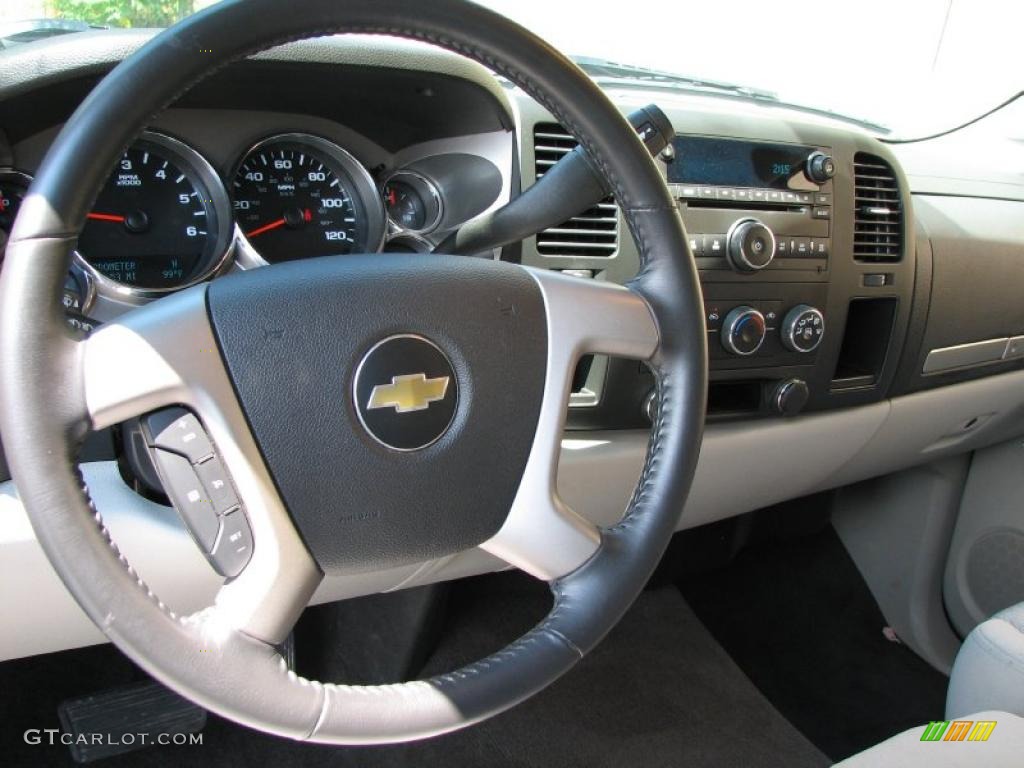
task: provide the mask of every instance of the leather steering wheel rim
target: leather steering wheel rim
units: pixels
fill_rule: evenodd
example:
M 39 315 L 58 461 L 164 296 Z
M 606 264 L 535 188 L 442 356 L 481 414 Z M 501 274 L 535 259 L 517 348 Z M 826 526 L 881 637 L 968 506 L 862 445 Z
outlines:
M 534 35 L 495 13 L 459 0 L 309 1 L 297 8 L 274 0 L 234 0 L 200 12 L 156 37 L 107 76 L 81 105 L 52 145 L 17 219 L 0 281 L 0 428 L 13 477 L 38 538 L 58 574 L 83 609 L 119 648 L 156 678 L 210 710 L 265 732 L 322 743 L 363 744 L 405 741 L 451 731 L 501 712 L 544 688 L 580 660 L 622 616 L 649 578 L 676 526 L 694 474 L 701 439 L 707 378 L 706 341 L 699 282 L 678 210 L 654 162 L 618 110 L 576 66 Z M 58 297 L 88 208 L 117 157 L 154 115 L 218 66 L 284 42 L 333 33 L 377 33 L 425 41 L 471 58 L 514 82 L 549 110 L 580 142 L 611 187 L 640 250 L 642 269 L 628 289 L 599 293 L 609 306 L 642 306 L 652 319 L 655 337 L 645 357 L 656 375 L 658 402 L 649 451 L 637 488 L 621 523 L 602 531 L 595 552 L 569 573 L 552 573 L 553 609 L 542 623 L 497 654 L 450 674 L 423 681 L 369 687 L 326 684 L 305 680 L 288 670 L 269 637 L 243 628 L 215 608 L 188 617 L 174 615 L 143 583 L 113 545 L 75 464 L 77 449 L 89 430 L 101 427 L 90 392 L 89 343 L 65 325 Z M 151 305 L 174 307 L 174 296 Z M 151 310 L 136 331 L 158 315 Z M 604 351 L 634 349 L 623 344 Z

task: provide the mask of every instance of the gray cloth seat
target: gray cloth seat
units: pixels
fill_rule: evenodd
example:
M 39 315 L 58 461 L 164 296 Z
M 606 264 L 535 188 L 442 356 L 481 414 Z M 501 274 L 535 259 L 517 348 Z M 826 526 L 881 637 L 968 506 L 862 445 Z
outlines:
M 947 696 L 946 718 L 959 718 L 967 713 L 987 709 L 1013 713 L 1024 718 L 1024 602 L 1004 610 L 979 625 L 968 635 L 955 660 Z

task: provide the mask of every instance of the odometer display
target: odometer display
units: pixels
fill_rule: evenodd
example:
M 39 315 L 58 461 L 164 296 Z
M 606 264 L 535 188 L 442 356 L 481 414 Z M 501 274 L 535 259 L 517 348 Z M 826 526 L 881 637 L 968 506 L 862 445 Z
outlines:
M 372 227 L 359 187 L 365 172 L 347 152 L 331 143 L 313 136 L 283 135 L 262 141 L 246 154 L 238 166 L 231 187 L 236 222 L 252 247 L 268 264 L 305 258 L 376 250 L 377 243 L 370 243 Z
M 183 286 L 203 276 L 217 260 L 223 241 L 219 236 L 218 214 L 208 186 L 186 153 L 191 151 L 164 137 L 139 140 L 122 156 L 96 201 L 79 238 L 78 252 L 83 260 L 102 276 L 119 284 L 135 288 L 164 291 Z

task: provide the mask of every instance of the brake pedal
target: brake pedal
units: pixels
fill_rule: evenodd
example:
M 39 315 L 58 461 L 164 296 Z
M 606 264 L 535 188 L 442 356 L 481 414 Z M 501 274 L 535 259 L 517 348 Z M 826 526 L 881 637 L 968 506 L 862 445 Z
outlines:
M 189 734 L 199 733 L 206 724 L 207 712 L 157 682 L 145 682 L 63 702 L 58 706 L 58 713 L 73 759 L 78 763 L 84 763 L 153 746 L 189 743 Z

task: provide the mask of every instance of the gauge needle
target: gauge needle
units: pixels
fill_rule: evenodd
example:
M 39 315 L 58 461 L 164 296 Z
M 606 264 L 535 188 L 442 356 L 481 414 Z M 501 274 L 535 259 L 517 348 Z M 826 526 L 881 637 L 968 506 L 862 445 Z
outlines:
M 87 218 L 91 220 L 105 221 L 110 222 L 121 223 L 125 223 L 125 216 L 111 214 L 97 213 L 91 212 L 87 214 Z
M 278 228 L 286 224 L 286 219 L 282 217 L 274 221 L 250 231 L 246 233 L 247 237 L 252 238 L 264 233 Z
M 294 216 L 294 212 L 289 212 L 287 216 L 278 219 L 246 233 L 247 238 L 252 238 L 290 223 L 292 227 L 298 226 Z M 309 223 L 312 219 L 312 211 L 308 208 L 303 209 L 297 209 L 301 217 L 301 221 Z M 289 217 L 293 218 L 289 223 Z

